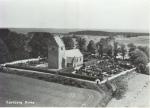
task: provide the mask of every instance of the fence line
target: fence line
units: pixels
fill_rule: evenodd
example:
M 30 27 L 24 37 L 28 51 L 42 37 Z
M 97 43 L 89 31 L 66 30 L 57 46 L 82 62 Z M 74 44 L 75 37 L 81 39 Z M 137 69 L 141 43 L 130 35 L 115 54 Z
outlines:
M 132 69 L 124 71 L 118 74 L 108 78 L 100 82 L 99 84 L 103 84 L 107 82 L 108 81 L 112 80 L 118 77 L 126 74 L 127 73 L 134 71 L 136 68 L 132 68 Z
M 98 82 L 99 85 L 106 83 L 106 82 L 114 79 L 118 77 L 126 74 L 127 73 L 131 72 L 135 70 L 135 68 L 132 68 L 132 69 L 124 71 L 118 74 L 108 78 L 102 81 Z M 76 78 L 69 76 L 62 75 L 56 74 L 59 76 L 63 76 L 63 77 L 72 79 L 84 82 L 95 84 L 97 83 L 97 79 L 95 79 L 95 81 L 86 80 L 84 79 Z M 29 73 L 36 73 L 43 74 L 56 75 L 54 74 L 41 72 L 32 70 L 29 70 L 16 68 L 7 67 L 10 69 L 15 70 L 19 70 L 17 71 L 21 70 L 19 71 L 25 71 Z
M 2 64 L 3 66 L 7 65 L 11 65 L 21 63 L 25 63 L 33 61 L 38 61 L 42 59 L 43 58 L 31 58 L 33 59 L 29 59 L 19 60 L 7 63 Z

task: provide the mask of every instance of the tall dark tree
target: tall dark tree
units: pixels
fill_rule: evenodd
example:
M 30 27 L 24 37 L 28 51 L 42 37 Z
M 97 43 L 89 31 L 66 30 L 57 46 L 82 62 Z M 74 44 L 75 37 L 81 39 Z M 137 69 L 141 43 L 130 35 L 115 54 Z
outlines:
M 74 42 L 72 38 L 73 37 L 68 37 L 64 36 L 62 39 L 65 45 L 65 47 L 67 50 L 75 48 L 74 47 Z
M 81 49 L 80 50 L 80 51 L 85 52 L 87 49 L 86 42 L 87 42 L 85 38 L 80 37 L 76 37 L 77 42 L 78 44 L 77 48 Z
M 111 38 L 107 37 L 109 38 L 101 38 L 99 42 L 97 44 L 98 51 L 100 56 L 102 57 L 104 53 L 108 55 L 108 56 L 112 56 L 112 52 L 113 46 L 110 44 Z
M 116 59 L 117 54 L 118 56 L 119 51 L 118 46 L 118 42 L 114 42 L 114 50 L 113 48 L 114 52 L 114 58 Z
M 126 54 L 127 50 L 124 44 L 119 45 L 121 46 L 120 51 L 123 58 L 123 61 Z
M 9 54 L 8 49 L 4 42 L 0 39 L 0 64 L 4 63 L 8 61 L 9 61 Z
M 90 53 L 95 54 L 96 50 L 96 46 L 93 40 L 90 40 L 88 45 L 87 48 Z
M 106 39 L 105 38 L 101 38 L 99 42 L 97 44 L 98 51 L 100 56 L 102 57 L 104 52 L 104 45 L 108 44 L 107 43 Z
M 3 41 L 3 42 L 7 43 L 6 42 L 8 38 L 8 34 L 9 36 L 10 31 L 11 30 L 2 28 L 1 30 L 0 28 L 0 37 Z
M 110 44 L 109 43 L 105 49 L 106 54 L 111 57 L 112 57 L 112 54 L 113 46 Z
M 28 57 L 28 52 L 25 51 L 26 37 L 24 34 L 19 33 L 11 31 L 7 29 L 0 29 L 0 37 L 3 41 L 7 47 L 9 52 L 9 59 L 10 61 L 24 59 Z
M 53 35 L 49 33 L 39 32 L 34 32 L 36 33 L 32 33 L 33 37 L 29 43 L 29 47 L 30 46 L 32 50 L 31 49 L 30 56 L 32 57 L 36 57 L 40 56 L 43 57 L 47 57 L 48 55 L 48 41 L 50 37 L 51 36 Z
M 103 55 L 103 45 L 99 42 L 97 42 L 96 45 L 96 47 L 100 57 L 104 56 Z

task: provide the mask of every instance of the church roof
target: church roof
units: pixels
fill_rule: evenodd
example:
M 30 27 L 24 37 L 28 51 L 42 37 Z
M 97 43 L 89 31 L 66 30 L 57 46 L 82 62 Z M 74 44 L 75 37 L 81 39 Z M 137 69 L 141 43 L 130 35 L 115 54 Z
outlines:
M 59 47 L 64 47 L 65 46 L 63 42 L 59 36 L 54 36 L 54 38 L 56 42 Z
M 66 57 L 80 57 L 84 55 L 79 51 L 81 50 L 78 49 L 73 49 L 69 50 L 65 50 L 67 51 L 65 53 Z

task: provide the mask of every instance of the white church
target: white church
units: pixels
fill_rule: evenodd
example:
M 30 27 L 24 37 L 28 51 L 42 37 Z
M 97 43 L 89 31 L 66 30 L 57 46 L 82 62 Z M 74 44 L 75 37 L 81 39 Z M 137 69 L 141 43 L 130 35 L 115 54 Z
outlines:
M 50 37 L 50 38 L 48 46 L 48 68 L 51 69 L 62 69 L 68 67 L 74 67 L 75 69 L 79 69 L 83 64 L 83 55 L 80 51 L 79 49 L 75 49 L 67 50 L 66 51 L 65 46 L 61 38 L 57 35 L 56 35 L 52 37 Z

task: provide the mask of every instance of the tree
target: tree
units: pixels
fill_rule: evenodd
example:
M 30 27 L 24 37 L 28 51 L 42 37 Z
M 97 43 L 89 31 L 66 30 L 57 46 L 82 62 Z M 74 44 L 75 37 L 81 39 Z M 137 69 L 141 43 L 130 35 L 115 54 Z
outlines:
M 8 49 L 5 43 L 0 39 L 0 64 L 3 63 L 7 62 L 9 59 L 9 54 Z
M 113 47 L 111 44 L 108 44 L 105 50 L 103 51 L 106 52 L 107 55 L 111 57 L 112 57 L 112 53 Z
M 62 39 L 65 45 L 65 47 L 67 50 L 75 48 L 74 47 L 74 42 L 72 38 L 73 37 L 65 37 L 65 35 Z
M 78 45 L 77 44 L 77 48 L 79 48 L 81 52 L 85 52 L 87 49 L 86 43 L 86 39 L 84 38 L 79 37 L 75 37 L 77 41 Z
M 120 51 L 123 58 L 123 61 L 126 54 L 127 50 L 124 44 L 119 45 L 121 46 Z
M 8 40 L 8 34 L 9 36 L 10 30 L 8 29 L 0 29 L 0 37 L 3 41 L 6 45 L 7 38 Z
M 99 56 L 101 56 L 102 58 L 103 54 L 103 45 L 99 42 L 97 42 L 96 45 L 97 50 L 99 54 Z
M 147 55 L 148 59 L 149 59 L 150 56 L 149 49 L 147 46 L 138 46 L 138 49 L 142 51 Z
M 117 54 L 118 56 L 119 51 L 118 46 L 118 42 L 114 42 L 114 50 L 113 48 L 114 52 L 114 58 L 116 59 Z
M 17 60 L 22 59 L 28 58 L 28 53 L 25 49 L 26 41 L 26 36 L 23 34 L 11 31 L 7 29 L 0 29 L 0 37 L 3 41 L 7 47 L 9 54 L 9 61 Z
M 133 43 L 129 43 L 127 46 L 129 47 L 129 52 L 133 51 L 137 48 L 136 47 Z
M 144 52 L 138 49 L 135 50 L 130 53 L 130 59 L 136 66 L 136 64 L 141 63 L 145 65 L 148 63 L 148 59 L 146 58 L 148 58 Z
M 97 44 L 97 48 L 100 56 L 102 57 L 104 53 L 108 55 L 108 56 L 112 56 L 113 46 L 112 47 L 111 42 L 113 38 L 107 37 L 109 38 L 101 38 L 99 42 Z
M 87 48 L 90 53 L 95 54 L 96 48 L 96 46 L 93 40 L 90 40 L 88 45 Z
M 32 50 L 31 49 L 30 56 L 32 57 L 36 57 L 40 56 L 44 57 L 48 57 L 48 42 L 49 38 L 53 35 L 49 33 L 38 32 L 34 32 L 36 33 L 33 33 L 33 37 L 29 43 L 29 47 L 30 46 Z
M 148 58 L 144 52 L 138 49 L 135 50 L 131 52 L 130 53 L 130 59 L 132 63 L 136 66 L 138 71 L 142 73 L 147 73 L 146 66 L 148 62 Z
M 107 42 L 105 38 L 101 38 L 99 42 L 96 44 L 98 51 L 99 54 L 102 58 L 104 51 L 104 44 L 105 46 Z

